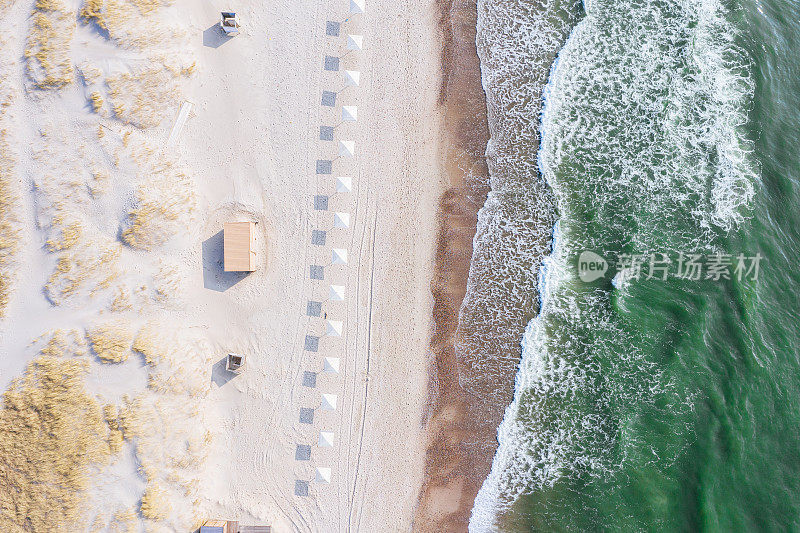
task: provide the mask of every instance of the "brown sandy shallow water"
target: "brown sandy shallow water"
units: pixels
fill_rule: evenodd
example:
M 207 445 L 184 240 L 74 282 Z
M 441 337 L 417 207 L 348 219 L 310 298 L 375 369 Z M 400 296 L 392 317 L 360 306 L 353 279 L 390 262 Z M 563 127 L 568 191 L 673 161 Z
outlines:
M 510 2 L 488 2 L 483 8 L 482 35 L 476 47 L 477 0 L 439 0 L 440 24 L 443 38 L 441 104 L 444 118 L 440 152 L 450 183 L 439 204 L 439 236 L 432 290 L 434 301 L 431 347 L 435 362 L 432 369 L 427 430 L 426 469 L 415 517 L 415 531 L 467 531 L 475 498 L 490 470 L 497 447 L 497 429 L 512 398 L 524 328 L 538 312 L 537 280 L 543 258 L 549 253 L 556 214 L 555 198 L 537 169 L 538 120 L 542 107 L 542 93 L 553 61 L 580 14 L 580 1 L 571 0 L 545 5 Z M 541 8 L 540 16 L 519 21 L 514 7 Z M 477 46 L 489 72 L 488 98 L 484 92 Z M 532 47 L 516 43 L 520 35 L 544 34 Z M 491 132 L 494 141 L 491 152 L 485 151 Z M 494 189 L 488 202 L 490 168 Z M 478 228 L 477 212 L 482 208 L 482 224 Z
M 477 213 L 484 203 L 489 189 L 489 174 L 484 153 L 489 136 L 485 100 L 475 42 L 477 13 L 475 0 L 439 0 L 440 23 L 444 40 L 440 102 L 443 107 L 446 129 L 442 132 L 441 147 L 449 184 L 439 203 L 439 234 L 436 252 L 436 274 L 432 282 L 434 327 L 431 343 L 434 360 L 431 377 L 425 481 L 421 490 L 414 525 L 415 531 L 466 531 L 474 498 L 491 466 L 494 448 L 478 453 L 467 444 L 476 440 L 494 441 L 496 426 L 474 425 L 476 405 L 460 386 L 458 377 L 457 338 L 459 309 L 465 296 L 477 224 Z

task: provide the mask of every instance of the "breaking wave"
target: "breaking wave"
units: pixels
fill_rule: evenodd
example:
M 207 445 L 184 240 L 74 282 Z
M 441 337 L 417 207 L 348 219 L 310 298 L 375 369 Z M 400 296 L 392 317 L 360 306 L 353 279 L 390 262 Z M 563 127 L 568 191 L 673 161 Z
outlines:
M 718 238 L 739 225 L 748 215 L 759 173 L 744 131 L 754 90 L 746 57 L 735 45 L 736 30 L 720 0 L 686 0 L 636 1 L 592 0 L 584 3 L 585 16 L 574 28 L 552 67 L 544 94 L 537 168 L 552 190 L 560 217 L 551 254 L 538 270 L 541 308 L 524 332 L 514 397 L 498 430 L 499 446 L 489 475 L 474 503 L 470 531 L 494 530 L 520 497 L 571 478 L 591 479 L 612 477 L 632 454 L 646 462 L 632 427 L 645 410 L 652 417 L 691 411 L 691 399 L 675 389 L 659 357 L 660 334 L 636 328 L 636 318 L 626 311 L 627 291 L 617 291 L 609 284 L 585 284 L 576 277 L 575 258 L 585 248 L 612 254 L 710 249 Z M 504 168 L 525 164 L 532 154 L 499 151 L 496 144 L 488 149 Z M 552 19 L 542 2 L 535 2 L 517 15 L 519 19 Z M 481 56 L 484 80 L 496 79 L 496 65 Z M 653 461 L 678 449 L 651 450 Z M 484 82 L 488 101 L 497 84 Z M 517 96 L 525 102 L 531 95 L 523 86 Z M 491 30 L 491 24 L 479 24 L 479 32 Z M 525 40 L 502 45 L 526 47 Z M 490 120 L 517 120 L 497 117 L 490 112 Z

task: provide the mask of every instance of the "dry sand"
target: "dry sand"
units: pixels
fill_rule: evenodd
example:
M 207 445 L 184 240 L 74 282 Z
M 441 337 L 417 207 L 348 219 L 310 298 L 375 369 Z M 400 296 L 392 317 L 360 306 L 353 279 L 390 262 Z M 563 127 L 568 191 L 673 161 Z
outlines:
M 431 300 L 429 285 L 432 273 L 436 199 L 441 189 L 436 136 L 436 83 L 431 83 L 430 72 L 436 72 L 437 46 L 434 6 L 409 2 L 369 4 L 368 12 L 342 24 L 340 37 L 325 37 L 325 21 L 342 21 L 348 17 L 346 3 L 285 5 L 244 8 L 242 15 L 248 22 L 244 34 L 217 48 L 206 47 L 200 51 L 199 91 L 194 97 L 197 113 L 187 126 L 184 154 L 199 168 L 207 169 L 197 183 L 207 198 L 214 198 L 203 237 L 211 238 L 231 215 L 257 216 L 269 249 L 259 271 L 222 291 L 205 291 L 194 304 L 214 345 L 248 354 L 249 371 L 216 391 L 224 407 L 223 434 L 214 470 L 221 473 L 210 486 L 209 499 L 218 503 L 218 513 L 268 521 L 281 530 L 322 531 L 408 529 L 423 471 L 422 419 L 427 375 Z M 324 333 L 324 320 L 305 316 L 307 300 L 326 300 L 330 284 L 346 286 L 346 302 L 324 302 L 322 311 L 345 324 L 343 338 L 321 338 L 318 353 L 303 350 L 305 336 Z M 336 157 L 336 144 L 318 140 L 321 125 L 336 126 L 335 138 L 355 141 L 356 158 L 335 160 L 331 176 L 314 174 L 316 160 Z M 344 87 L 342 74 L 322 70 L 324 55 L 342 56 L 340 68 L 361 71 L 361 87 Z M 317 466 L 332 468 L 331 485 L 310 484 L 310 498 L 294 496 L 295 480 L 311 480 Z M 338 395 L 337 412 L 316 411 L 313 425 L 299 423 L 299 408 L 318 408 L 322 392 Z M 302 386 L 304 371 L 320 372 L 324 356 L 340 357 L 342 366 L 339 376 L 318 373 L 316 389 Z M 365 51 L 346 53 L 346 33 L 364 34 Z M 335 175 L 352 176 L 353 193 L 333 195 Z M 341 104 L 358 106 L 359 122 L 341 124 Z M 330 265 L 333 247 L 348 249 L 348 267 Z M 351 228 L 333 228 L 333 210 L 351 213 Z M 339 91 L 335 110 L 320 106 L 322 90 Z M 314 194 L 331 194 L 329 211 L 313 211 Z M 294 461 L 297 444 L 312 444 L 311 461 Z M 334 448 L 317 448 L 320 430 L 334 432 Z M 311 246 L 311 230 L 328 230 L 326 246 Z M 325 281 L 309 280 L 310 265 L 325 266 Z M 214 15 L 210 6 L 202 20 Z M 227 97 L 230 107 L 219 105 Z
M 273 525 L 275 531 L 410 530 L 425 469 L 425 421 L 431 352 L 434 263 L 439 226 L 435 215 L 447 183 L 443 169 L 439 9 L 433 2 L 372 0 L 365 13 L 349 18 L 347 1 L 249 2 L 241 6 L 242 35 L 222 40 L 215 25 L 225 2 L 119 0 L 91 3 L 17 0 L 2 13 L 5 34 L 0 61 L 9 101 L 0 120 L 11 147 L 0 146 L 9 171 L 0 168 L 14 214 L 11 224 L 20 237 L 0 265 L 11 293 L 0 333 L 0 386 L 5 391 L 40 356 L 82 361 L 87 370 L 83 391 L 104 406 L 109 454 L 74 466 L 89 482 L 69 504 L 82 525 L 53 521 L 53 529 L 91 526 L 93 531 L 184 531 L 211 516 Z M 221 228 L 227 220 L 258 221 L 260 268 L 249 276 L 221 272 Z M 304 350 L 305 336 L 324 333 L 324 321 L 305 314 L 308 300 L 323 300 L 323 313 L 345 325 L 342 338 L 322 337 L 317 353 Z M 319 126 L 336 126 L 334 138 L 355 141 L 356 157 L 334 160 L 332 175 L 315 175 L 315 161 L 336 158 L 336 143 L 319 140 Z M 337 394 L 337 411 L 316 410 L 313 425 L 299 423 L 300 407 L 319 408 L 322 393 Z M 234 378 L 221 371 L 219 362 L 229 350 L 247 355 L 246 370 Z M 330 485 L 311 482 L 308 497 L 295 496 L 295 480 L 313 480 L 316 466 L 333 470 Z M 182 103 L 189 101 L 193 110 L 173 145 L 165 144 Z M 346 286 L 346 302 L 325 301 L 330 283 Z M 334 195 L 334 177 L 352 176 L 353 192 Z M 339 375 L 320 373 L 324 356 L 340 357 Z M 360 70 L 362 86 L 344 88 L 343 69 Z M 357 123 L 341 123 L 341 104 L 359 106 Z M 346 33 L 363 34 L 364 51 L 345 50 Z M 351 213 L 350 228 L 332 228 L 334 210 Z M 333 247 L 348 249 L 349 265 L 330 265 Z M 335 433 L 333 448 L 315 446 L 321 429 Z M 340 72 L 323 71 L 324 55 L 340 56 Z M 311 461 L 295 461 L 296 445 L 312 444 Z M 323 89 L 338 92 L 336 108 L 320 106 Z M 329 231 L 325 247 L 310 244 L 313 229 Z M 313 195 L 330 195 L 328 211 L 314 211 Z M 325 36 L 326 21 L 342 22 L 340 36 Z M 325 281 L 310 280 L 309 266 L 324 265 Z M 303 386 L 304 372 L 319 372 L 315 389 Z M 6 513 L 0 519 L 11 530 L 19 519 Z M 24 450 L 24 442 L 12 440 L 7 449 Z M 29 406 L 44 418 L 49 406 Z

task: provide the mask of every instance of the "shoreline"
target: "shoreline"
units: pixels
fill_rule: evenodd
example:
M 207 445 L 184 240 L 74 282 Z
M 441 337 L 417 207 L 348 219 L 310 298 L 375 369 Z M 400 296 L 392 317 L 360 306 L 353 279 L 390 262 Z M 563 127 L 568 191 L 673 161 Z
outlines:
M 528 322 L 539 312 L 537 284 L 540 265 L 549 253 L 556 201 L 537 170 L 538 124 L 542 93 L 552 63 L 566 36 L 556 36 L 526 54 L 534 65 L 507 60 L 505 46 L 520 32 L 528 34 L 544 27 L 564 31 L 573 15 L 567 5 L 517 27 L 505 10 L 494 11 L 474 0 L 440 0 L 440 27 L 444 34 L 443 81 L 440 96 L 445 124 L 441 139 L 442 158 L 450 184 L 439 205 L 439 233 L 432 293 L 434 297 L 432 351 L 435 358 L 427 428 L 426 472 L 414 525 L 419 530 L 467 531 L 476 497 L 490 472 L 498 447 L 498 430 L 514 394 L 516 375 L 522 352 L 521 339 Z M 508 278 L 515 280 L 515 287 L 529 290 L 511 290 L 502 283 Z M 489 73 L 484 91 L 483 71 Z M 479 224 L 477 215 L 480 210 L 484 220 Z M 528 126 L 536 130 L 532 137 Z
M 434 277 L 431 282 L 433 327 L 430 346 L 434 359 L 431 366 L 426 433 L 425 475 L 414 520 L 414 530 L 466 530 L 474 499 L 491 466 L 493 454 L 484 449 L 477 453 L 467 443 L 479 436 L 481 440 L 494 438 L 494 428 L 488 433 L 485 426 L 476 434 L 472 421 L 477 409 L 459 382 L 459 362 L 456 350 L 460 311 L 466 293 L 473 253 L 473 240 L 477 232 L 477 215 L 489 193 L 489 172 L 485 156 L 489 133 L 487 111 L 476 44 L 477 4 L 475 0 L 438 0 L 440 13 L 439 26 L 442 33 L 442 80 L 439 97 L 444 120 L 440 140 L 440 147 L 447 187 L 440 198 L 437 213 L 438 226 Z

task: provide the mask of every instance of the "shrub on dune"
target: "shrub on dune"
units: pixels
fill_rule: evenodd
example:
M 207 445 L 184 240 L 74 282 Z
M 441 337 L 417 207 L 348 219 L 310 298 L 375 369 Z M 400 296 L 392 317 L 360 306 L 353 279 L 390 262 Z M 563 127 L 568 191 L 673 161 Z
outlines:
M 119 363 L 125 361 L 130 354 L 133 340 L 133 336 L 129 329 L 122 323 L 110 323 L 90 329 L 87 333 L 87 337 L 95 354 L 103 361 L 109 363 Z
M 89 467 L 104 463 L 111 454 L 107 439 L 108 431 L 99 405 L 84 388 L 83 379 L 88 367 L 85 359 L 42 355 L 29 364 L 24 375 L 15 380 L 3 396 L 3 404 L 0 410 L 0 531 L 44 531 L 67 530 L 79 521 L 89 482 Z
M 75 27 L 74 13 L 62 0 L 37 0 L 34 6 L 32 21 L 25 51 L 27 63 L 28 74 L 38 88 L 47 89 L 58 89 L 70 84 L 74 78 L 74 68 L 70 55 L 72 38 Z

